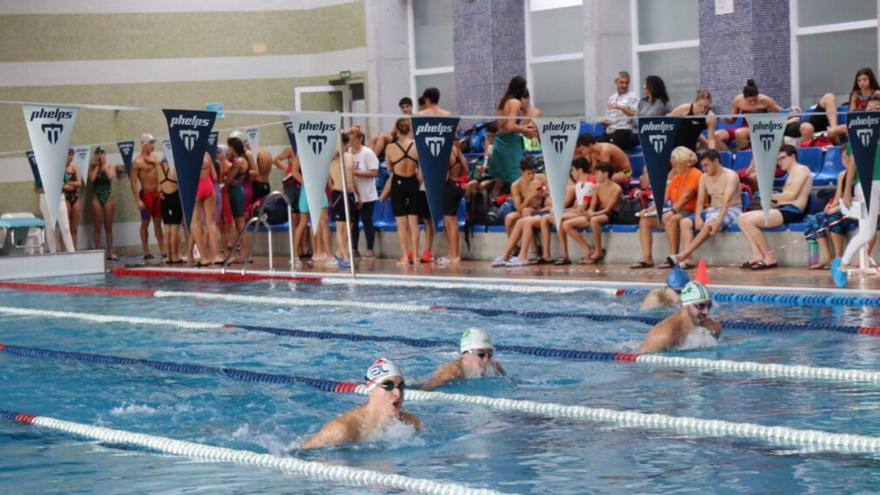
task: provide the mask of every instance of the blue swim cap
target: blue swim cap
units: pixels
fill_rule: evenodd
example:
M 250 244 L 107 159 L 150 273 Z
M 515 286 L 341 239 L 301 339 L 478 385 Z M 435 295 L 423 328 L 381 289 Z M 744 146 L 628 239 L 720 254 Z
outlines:
M 678 266 L 675 266 L 670 272 L 667 278 L 667 283 L 668 287 L 674 290 L 681 290 L 690 280 L 689 276 L 685 270 Z

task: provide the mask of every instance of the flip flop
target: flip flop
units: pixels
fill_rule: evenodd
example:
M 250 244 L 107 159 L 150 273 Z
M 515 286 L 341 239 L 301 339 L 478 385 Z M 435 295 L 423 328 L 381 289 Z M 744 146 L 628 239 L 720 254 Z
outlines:
M 826 263 L 819 263 L 809 266 L 810 271 L 811 270 L 826 270 L 830 268 L 830 265 Z
M 767 264 L 762 260 L 753 264 L 751 268 L 753 270 L 764 270 L 774 268 L 778 266 L 778 263 L 773 262 L 775 263 Z
M 561 257 L 560 258 L 554 261 L 553 264 L 559 266 L 570 265 L 573 263 L 572 262 L 569 258 Z
M 631 267 L 628 268 L 633 269 L 643 269 L 650 268 L 654 267 L 654 264 L 643 261 L 639 261 L 629 266 Z
M 739 268 L 744 269 L 751 269 L 757 262 L 751 262 L 753 261 L 747 259 L 739 265 Z
M 847 284 L 847 278 L 848 278 L 846 270 L 842 268 L 842 258 L 836 258 L 832 261 L 830 269 L 833 280 L 836 286 L 840 288 L 845 288 Z

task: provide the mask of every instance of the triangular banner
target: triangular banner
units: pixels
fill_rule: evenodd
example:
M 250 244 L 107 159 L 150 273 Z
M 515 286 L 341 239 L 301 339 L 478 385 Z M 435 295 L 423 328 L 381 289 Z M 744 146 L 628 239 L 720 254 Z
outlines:
M 24 104 L 22 109 L 33 151 L 45 193 L 50 216 L 47 220 L 51 226 L 56 222 L 61 195 L 64 171 L 78 108 L 72 107 L 61 107 Z
M 216 118 L 216 113 L 209 111 L 163 109 L 167 121 L 172 151 L 178 179 L 178 184 L 187 227 L 191 224 L 197 188 L 203 162 L 208 146 L 208 138 Z
M 255 127 L 253 128 L 246 128 L 244 131 L 250 146 L 254 159 L 256 160 L 258 153 L 260 142 L 260 128 Z
M 289 121 L 285 121 L 283 124 L 286 130 L 289 141 L 294 153 L 294 154 L 298 154 L 296 141 L 293 129 L 293 123 Z
M 666 187 L 668 175 L 671 169 L 670 156 L 674 147 L 677 129 L 681 121 L 680 117 L 644 117 L 638 119 L 639 138 L 656 206 L 658 218 L 662 218 Z
M 865 212 L 869 211 L 869 204 L 874 176 L 877 165 L 877 158 L 878 138 L 880 138 L 880 112 L 874 111 L 870 112 L 853 112 L 849 114 L 847 123 L 849 142 L 851 146 L 865 202 Z
M 39 174 L 39 170 L 34 152 L 30 149 L 26 154 L 32 174 L 34 178 L 35 188 L 42 188 L 42 182 Z
M 73 147 L 74 153 L 74 163 L 79 169 L 84 187 L 87 184 L 90 153 L 90 146 L 86 145 L 82 145 Z
M 769 212 L 772 206 L 771 201 L 777 158 L 782 142 L 785 127 L 788 116 L 783 114 L 749 114 L 745 117 L 749 127 L 750 137 L 756 169 L 758 187 L 760 195 L 761 204 L 766 224 L 769 218 Z
M 415 144 L 419 157 L 419 163 L 432 220 L 436 223 L 443 220 L 445 183 L 449 169 L 449 160 L 459 119 L 452 117 L 432 117 L 412 117 L 412 124 Z
M 212 162 L 217 160 L 217 154 L 219 131 L 214 131 L 209 134 L 208 141 L 208 152 L 211 158 Z
M 546 173 L 548 178 L 550 195 L 552 200 L 552 206 L 557 228 L 560 226 L 569 175 L 580 124 L 579 119 L 535 118 L 539 130 Z
M 171 140 L 168 138 L 162 138 L 161 142 L 163 149 L 163 155 L 164 159 L 168 162 L 169 167 L 173 170 L 175 169 L 175 163 L 173 154 L 172 149 Z
M 329 172 L 329 168 L 338 140 L 340 128 L 340 116 L 334 113 L 324 112 L 308 112 L 293 114 L 291 119 L 300 159 L 302 176 L 310 215 L 313 232 L 317 233 L 324 196 Z
M 134 149 L 134 141 L 119 141 L 117 145 L 121 155 L 126 173 L 129 177 L 131 174 L 132 165 Z

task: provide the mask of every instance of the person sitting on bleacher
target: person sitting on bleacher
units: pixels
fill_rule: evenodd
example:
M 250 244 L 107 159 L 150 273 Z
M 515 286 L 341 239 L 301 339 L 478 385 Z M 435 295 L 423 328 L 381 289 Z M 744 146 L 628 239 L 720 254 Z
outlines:
M 584 252 L 591 253 L 581 260 L 579 264 L 596 264 L 604 259 L 606 251 L 602 246 L 602 225 L 615 222 L 619 213 L 620 203 L 623 193 L 621 186 L 612 180 L 613 168 L 609 162 L 602 162 L 592 168 L 596 181 L 589 208 L 584 214 L 584 218 L 588 221 L 592 231 L 595 246 L 591 247 L 579 234 L 571 235 L 574 240 L 584 248 Z
M 590 162 L 593 168 L 600 163 L 611 163 L 613 170 L 612 180 L 623 187 L 627 187 L 632 179 L 632 169 L 628 155 L 619 147 L 612 143 L 598 142 L 590 133 L 583 133 L 578 137 L 574 157 L 586 157 Z
M 680 222 L 681 237 L 685 250 L 667 257 L 668 264 L 681 266 L 687 270 L 696 266 L 691 259 L 693 252 L 708 239 L 735 222 L 742 213 L 742 198 L 738 175 L 732 170 L 721 165 L 719 153 L 715 150 L 708 150 L 701 156 L 701 164 L 704 171 L 700 179 L 694 215 L 684 218 Z M 700 232 L 694 237 L 694 229 Z M 702 206 L 708 202 L 708 209 Z
M 539 222 L 532 225 L 532 221 L 538 222 L 540 216 L 549 214 L 551 204 L 546 176 L 535 172 L 535 165 L 531 157 L 527 155 L 521 161 L 520 167 L 522 176 L 513 183 L 511 190 L 514 200 L 516 211 L 508 214 L 505 218 L 505 227 L 510 227 L 508 234 L 508 241 L 502 254 L 492 262 L 492 266 L 508 266 L 508 260 L 517 249 L 517 243 L 522 243 L 520 252 L 524 254 L 523 258 L 526 262 L 518 263 L 513 260 L 512 264 L 528 264 L 528 250 L 533 242 L 532 229 L 540 226 Z M 524 234 L 527 229 L 529 234 Z
M 846 170 L 838 173 L 837 188 L 835 194 L 830 198 L 823 211 L 806 217 L 804 235 L 806 240 L 814 240 L 818 243 L 820 257 L 819 261 L 809 266 L 810 270 L 824 270 L 829 268 L 833 257 L 828 240 L 830 234 L 834 250 L 837 255 L 842 255 L 848 233 L 856 229 L 858 223 L 856 219 L 843 216 L 840 205 L 840 199 L 844 197 L 843 191 L 846 180 Z M 841 155 L 843 162 L 853 162 L 852 153 L 844 150 Z M 873 246 L 869 246 L 870 251 Z M 852 197 L 851 193 L 848 197 Z
M 680 243 L 679 222 L 694 212 L 702 173 L 695 165 L 697 161 L 697 155 L 689 149 L 682 146 L 674 149 L 670 156 L 672 167 L 669 177 L 670 182 L 666 189 L 662 221 L 658 221 L 656 208 L 652 205 L 639 213 L 639 238 L 642 251 L 642 258 L 629 267 L 633 269 L 649 268 L 654 266 L 652 250 L 653 238 L 652 229 L 657 228 L 663 229 L 666 233 L 670 253 L 678 252 Z M 667 261 L 661 268 L 674 268 Z
M 638 111 L 639 98 L 634 92 L 630 91 L 630 74 L 625 71 L 620 71 L 614 81 L 616 92 L 609 98 L 606 113 L 603 122 L 605 126 L 605 135 L 599 136 L 598 141 L 614 144 L 623 149 L 631 149 L 639 144 L 634 117 Z
M 766 225 L 763 211 L 759 209 L 742 214 L 738 220 L 738 224 L 752 251 L 752 255 L 739 266 L 744 269 L 761 270 L 778 266 L 778 262 L 761 229 L 763 227 L 773 228 L 785 224 L 800 222 L 805 217 L 812 185 L 812 174 L 808 167 L 797 162 L 797 149 L 790 145 L 783 145 L 778 153 L 777 163 L 788 175 L 781 193 L 773 194 L 771 198 L 775 207 L 769 210 L 768 219 Z
M 561 257 L 554 261 L 555 265 L 567 265 L 571 264 L 568 246 L 568 234 L 580 236 L 577 229 L 587 227 L 589 223 L 584 215 L 591 202 L 596 180 L 592 174 L 589 162 L 584 158 L 576 158 L 572 163 L 572 167 L 574 183 L 571 188 L 571 194 L 566 193 L 566 202 L 571 201 L 572 206 L 564 209 L 561 218 L 561 224 L 557 230 L 557 235 L 560 242 L 561 252 Z M 553 215 L 542 216 L 541 225 L 541 235 L 542 259 L 549 260 L 551 256 L 550 249 L 551 240 L 550 227 L 556 223 Z
M 779 112 L 784 108 L 770 97 L 760 92 L 754 80 L 749 79 L 741 94 L 734 97 L 730 114 L 769 113 Z M 742 126 L 734 128 L 716 130 L 715 137 L 718 142 L 724 143 L 735 141 L 737 151 L 748 148 L 750 141 L 748 123 L 743 119 Z M 724 117 L 723 121 L 731 123 L 736 121 L 736 117 Z
M 872 69 L 867 67 L 857 71 L 852 90 L 851 91 L 849 101 L 849 112 L 866 110 L 870 97 L 880 90 L 880 86 Z
M 668 116 L 693 117 L 682 119 L 676 134 L 675 147 L 683 146 L 695 152 L 698 147 L 716 149 L 715 133 L 717 124 L 717 119 L 715 115 L 710 109 L 712 100 L 709 91 L 698 89 L 693 102 L 681 104 L 670 112 Z M 703 130 L 707 132 L 706 136 L 702 135 Z

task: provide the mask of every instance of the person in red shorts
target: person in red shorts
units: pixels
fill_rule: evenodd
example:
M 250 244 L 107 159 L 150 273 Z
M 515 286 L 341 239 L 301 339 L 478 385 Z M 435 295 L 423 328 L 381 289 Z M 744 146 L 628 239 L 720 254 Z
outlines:
M 135 200 L 141 212 L 140 236 L 145 260 L 153 259 L 153 255 L 149 252 L 148 235 L 149 224 L 152 219 L 155 236 L 160 246 L 164 246 L 161 219 L 162 215 L 161 196 L 159 189 L 159 178 L 160 160 L 154 152 L 156 139 L 150 134 L 146 133 L 141 136 L 141 152 L 133 161 L 130 180 L 130 187 Z M 138 180 L 140 184 L 140 192 L 137 186 Z

